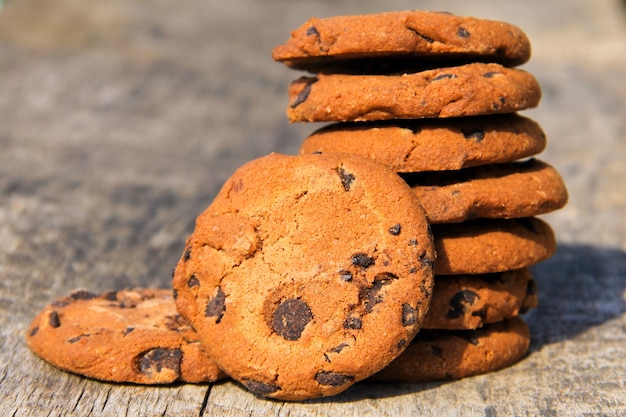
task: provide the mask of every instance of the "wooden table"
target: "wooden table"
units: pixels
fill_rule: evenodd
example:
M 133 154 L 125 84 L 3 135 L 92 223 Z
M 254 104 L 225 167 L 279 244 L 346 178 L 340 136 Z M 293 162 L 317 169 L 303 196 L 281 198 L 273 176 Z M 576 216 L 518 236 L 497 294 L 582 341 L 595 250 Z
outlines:
M 431 1 L 289 2 L 277 0 L 224 2 L 88 0 L 10 0 L 0 13 L 0 416 L 261 416 L 334 416 L 477 415 L 495 416 L 626 415 L 626 121 L 626 15 L 618 0 L 529 1 L 516 3 Z M 427 384 L 359 384 L 337 397 L 300 403 L 259 400 L 234 383 L 149 387 L 103 383 L 64 373 L 36 358 L 24 344 L 24 332 L 34 315 L 47 303 L 81 286 L 95 292 L 132 286 L 169 286 L 171 271 L 197 216 L 210 202 L 226 178 L 243 163 L 270 152 L 296 153 L 302 139 L 317 126 L 288 124 L 284 114 L 287 84 L 299 74 L 271 61 L 270 50 L 308 17 L 350 14 L 419 7 L 504 20 L 521 26 L 535 45 L 533 58 L 524 68 L 534 73 L 544 88 L 542 106 L 525 113 L 542 124 L 550 141 L 541 158 L 555 166 L 565 178 L 572 198 L 565 209 L 543 217 L 554 227 L 560 243 L 556 256 L 534 268 L 540 291 L 540 306 L 526 316 L 533 335 L 529 356 L 508 370 L 458 381 Z

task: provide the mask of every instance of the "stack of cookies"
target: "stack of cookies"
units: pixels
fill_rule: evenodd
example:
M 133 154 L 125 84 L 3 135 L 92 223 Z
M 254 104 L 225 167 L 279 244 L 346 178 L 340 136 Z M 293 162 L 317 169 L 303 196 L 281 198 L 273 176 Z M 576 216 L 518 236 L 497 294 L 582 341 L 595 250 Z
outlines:
M 314 73 L 295 80 L 289 87 L 288 119 L 292 122 L 331 122 L 304 139 L 300 153 L 350 153 L 373 159 L 399 173 L 416 194 L 431 223 L 437 256 L 434 295 L 420 333 L 403 355 L 372 379 L 410 382 L 458 378 L 499 369 L 520 359 L 529 346 L 529 330 L 519 315 L 537 305 L 536 285 L 529 267 L 552 256 L 557 246 L 550 225 L 535 216 L 563 207 L 567 200 L 567 190 L 556 169 L 534 157 L 545 148 L 546 138 L 538 123 L 516 112 L 538 105 L 542 91 L 533 75 L 516 67 L 530 58 L 530 41 L 519 28 L 506 23 L 436 12 L 410 11 L 355 16 L 340 16 L 323 19 L 312 18 L 293 32 L 288 42 L 273 49 L 273 58 L 291 68 Z
M 538 104 L 540 89 L 532 75 L 513 67 L 529 59 L 530 45 L 522 31 L 508 24 L 436 13 L 413 11 L 310 20 L 274 51 L 274 58 L 294 68 L 318 74 L 298 79 L 290 86 L 289 120 L 296 122 L 335 122 L 309 135 L 297 156 L 272 154 L 243 165 L 229 178 L 208 208 L 199 216 L 174 271 L 171 289 L 128 289 L 97 294 L 79 289 L 45 307 L 34 319 L 25 337 L 34 353 L 61 369 L 100 380 L 148 384 L 212 382 L 229 377 L 257 395 L 289 401 L 334 395 L 363 380 L 416 382 L 459 378 L 500 369 L 522 358 L 529 346 L 529 329 L 519 315 L 536 305 L 537 294 L 530 267 L 552 255 L 556 246 L 552 229 L 536 216 L 564 206 L 568 193 L 555 169 L 533 157 L 545 147 L 546 139 L 537 123 L 515 113 Z

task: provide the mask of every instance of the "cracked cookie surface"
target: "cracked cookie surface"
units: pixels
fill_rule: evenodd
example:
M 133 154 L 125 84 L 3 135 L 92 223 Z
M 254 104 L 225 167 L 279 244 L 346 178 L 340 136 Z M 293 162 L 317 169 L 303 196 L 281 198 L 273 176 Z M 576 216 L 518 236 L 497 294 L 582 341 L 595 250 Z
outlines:
M 367 59 L 369 64 L 376 63 L 387 69 L 391 58 L 401 58 L 403 68 L 410 64 L 437 59 L 438 63 L 465 61 L 482 61 L 497 62 L 510 66 L 522 64 L 529 59 L 531 50 L 529 39 L 518 27 L 504 22 L 453 15 L 448 13 L 415 10 L 388 12 L 384 13 L 320 18 L 313 17 L 292 32 L 290 37 L 284 44 L 276 46 L 272 52 L 273 59 L 284 63 L 291 68 L 319 72 L 335 72 L 339 69 L 348 67 L 353 68 L 360 59 Z
M 100 380 L 144 384 L 165 384 L 179 381 L 197 383 L 215 381 L 226 377 L 206 355 L 200 344 L 196 333 L 188 322 L 177 313 L 171 289 L 126 289 L 119 291 L 111 291 L 99 295 L 83 290 L 78 290 L 49 304 L 35 317 L 26 334 L 27 343 L 33 352 L 51 364 L 63 370 Z
M 423 211 L 407 184 L 391 170 L 370 160 L 353 155 L 313 155 L 291 156 L 273 154 L 245 164 L 226 182 L 212 203 L 199 217 L 176 268 L 173 280 L 179 312 L 192 322 L 210 356 L 220 368 L 257 395 L 287 400 L 298 400 L 336 394 L 381 369 L 403 351 L 420 327 L 426 313 L 432 292 L 434 252 L 431 233 Z
M 371 75 L 319 74 L 313 77 L 304 76 L 292 82 L 289 87 L 289 102 L 286 113 L 290 122 L 336 122 L 426 118 L 445 118 L 510 113 L 538 106 L 541 96 L 541 89 L 533 75 L 521 69 L 509 68 L 493 63 L 472 63 L 453 67 L 448 67 L 398 75 Z
M 514 114 L 440 120 L 436 119 L 399 120 L 379 122 L 333 123 L 315 131 L 302 142 L 300 153 L 352 153 L 373 159 L 400 173 L 411 172 L 457 170 L 482 165 L 509 162 L 537 154 L 544 150 L 546 143 L 546 137 L 540 126 L 531 119 Z

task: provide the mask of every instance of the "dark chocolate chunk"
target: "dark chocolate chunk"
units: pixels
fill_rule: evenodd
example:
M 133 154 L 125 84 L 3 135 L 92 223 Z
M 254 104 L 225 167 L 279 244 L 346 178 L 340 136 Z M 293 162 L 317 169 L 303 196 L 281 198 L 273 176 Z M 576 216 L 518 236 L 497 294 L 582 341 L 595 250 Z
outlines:
M 216 295 L 208 301 L 205 311 L 205 317 L 216 317 L 216 324 L 220 323 L 226 308 L 225 305 L 225 295 L 219 286 Z
M 360 318 L 356 317 L 349 317 L 345 320 L 344 324 L 344 328 L 349 329 L 361 329 L 362 325 L 362 321 Z
M 353 278 L 353 276 L 351 272 L 346 270 L 342 270 L 338 273 L 340 274 L 340 279 L 343 281 L 348 282 L 352 280 Z
M 124 329 L 123 334 L 125 336 L 132 332 L 135 328 L 136 327 L 129 326 Z
M 319 33 L 315 27 L 313 26 L 312 26 L 307 29 L 306 34 L 308 36 L 318 36 L 319 38 Z
M 415 34 L 429 43 L 433 43 L 434 41 L 435 40 L 431 38 L 420 33 L 416 30 L 410 27 L 407 27 L 407 29 Z
M 190 258 L 191 253 L 191 249 L 190 247 L 185 249 L 183 257 L 184 262 L 187 262 Z
M 343 168 L 338 168 L 337 171 L 338 173 L 341 178 L 342 184 L 344 188 L 346 191 L 350 191 L 351 186 L 354 180 L 355 180 L 355 176 L 351 173 L 347 173 Z
M 402 307 L 402 325 L 405 326 L 410 326 L 415 324 L 417 320 L 417 310 L 409 305 L 408 303 L 404 303 Z
M 447 314 L 447 317 L 451 319 L 458 318 L 464 315 L 467 311 L 467 307 L 468 305 L 472 306 L 479 297 L 477 293 L 469 290 L 463 290 L 455 294 L 450 301 L 450 309 Z
M 197 274 L 192 274 L 190 278 L 188 280 L 187 284 L 189 288 L 200 285 L 199 281 L 196 275 Z
M 88 300 L 93 299 L 97 297 L 97 295 L 93 293 L 86 290 L 78 290 L 73 292 L 68 296 L 73 300 Z
M 172 293 L 174 301 L 175 300 L 178 298 L 178 291 L 175 289 L 173 289 Z
M 334 372 L 326 371 L 320 371 L 316 374 L 315 378 L 318 383 L 322 385 L 334 386 L 338 386 L 353 382 L 355 378 L 352 376 Z
M 435 345 L 431 345 L 431 351 L 433 355 L 441 358 L 442 356 L 443 358 L 443 352 L 441 348 Z
M 488 78 L 492 78 L 497 75 L 498 75 L 503 73 L 495 71 L 491 71 L 486 73 L 485 74 L 484 72 L 483 77 Z
M 312 312 L 307 304 L 301 299 L 291 298 L 284 301 L 278 306 L 274 312 L 272 320 L 272 329 L 279 335 L 288 340 L 294 341 L 299 339 L 306 326 L 313 318 Z
M 444 79 L 448 79 L 457 78 L 457 76 L 453 74 L 443 73 L 445 74 L 441 74 L 434 78 L 433 81 L 436 81 Z
M 349 344 L 347 343 L 341 343 L 341 344 L 335 347 L 330 349 L 329 352 L 338 353 L 340 353 L 344 348 L 349 346 Z
M 351 263 L 356 266 L 358 266 L 365 269 L 370 267 L 374 265 L 376 263 L 375 262 L 374 258 L 370 257 L 365 253 L 360 252 L 362 253 L 357 253 L 353 255 L 351 259 Z
M 387 285 L 391 279 L 395 279 L 398 277 L 389 273 L 378 274 L 374 279 L 374 282 L 371 287 L 363 290 L 363 297 L 365 300 L 365 308 L 368 313 L 371 313 L 373 310 L 375 305 L 380 303 L 384 300 L 380 292 L 383 286 Z
M 280 390 L 282 388 L 277 385 L 265 383 L 259 381 L 249 380 L 244 380 L 244 383 L 248 390 L 254 394 L 264 396 L 268 395 Z
M 484 130 L 479 128 L 474 128 L 476 129 L 470 129 L 462 130 L 465 139 L 471 139 L 477 141 L 475 142 L 480 142 L 484 139 L 485 135 L 485 131 Z
M 87 337 L 91 335 L 89 334 L 82 334 L 80 335 L 67 340 L 67 342 L 71 344 L 75 343 L 79 341 L 84 337 Z
M 470 33 L 463 27 L 459 26 L 457 30 L 457 36 L 461 37 L 462 38 L 466 38 L 470 36 Z
M 36 326 L 30 330 L 29 335 L 31 337 L 35 336 L 39 330 L 39 328 L 40 327 Z
M 483 319 L 487 318 L 486 317 L 486 309 L 485 308 L 472 312 L 472 314 L 471 315 L 475 317 L 479 317 Z
M 419 260 L 422 267 L 432 267 L 434 263 L 432 259 L 431 259 L 427 256 L 426 251 L 423 251 L 419 256 Z
M 100 295 L 100 297 L 106 300 L 111 301 L 117 301 L 117 292 L 112 290 L 110 291 L 108 291 Z
M 395 236 L 399 235 L 401 231 L 401 225 L 399 224 L 395 224 L 395 225 L 389 228 L 389 233 Z
M 412 239 L 409 241 L 409 245 L 414 246 L 416 246 L 418 244 L 418 240 L 416 239 Z
M 311 86 L 317 81 L 317 78 L 312 78 L 305 86 L 300 93 L 296 96 L 295 100 L 290 104 L 291 108 L 295 108 L 296 107 L 305 101 L 306 101 L 309 95 L 311 90 Z
M 48 322 L 51 327 L 56 328 L 60 327 L 60 320 L 58 314 L 59 313 L 55 310 L 53 310 L 50 314 L 49 319 L 48 317 Z
M 180 349 L 171 349 L 155 348 L 145 352 L 139 357 L 138 366 L 140 372 L 146 375 L 151 375 L 155 373 L 160 373 L 164 368 L 175 371 L 177 375 L 180 375 L 180 364 L 182 356 L 182 353 Z

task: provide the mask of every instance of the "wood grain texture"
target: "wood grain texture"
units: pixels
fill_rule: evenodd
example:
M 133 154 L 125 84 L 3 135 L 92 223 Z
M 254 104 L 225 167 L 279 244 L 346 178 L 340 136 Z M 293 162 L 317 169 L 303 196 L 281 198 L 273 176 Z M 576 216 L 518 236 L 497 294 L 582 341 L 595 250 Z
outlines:
M 96 292 L 132 286 L 169 287 L 171 272 L 198 215 L 209 203 L 226 178 L 241 164 L 272 151 L 296 154 L 302 140 L 318 126 L 288 124 L 285 114 L 287 84 L 300 74 L 271 61 L 271 48 L 287 39 L 289 31 L 313 15 L 323 16 L 415 8 L 415 2 L 389 1 L 287 3 L 282 1 L 197 2 L 61 0 L 15 0 L 4 3 L 0 12 L 0 306 L 0 415 L 5 416 L 442 416 L 564 416 L 577 415 L 619 416 L 626 414 L 626 186 L 626 121 L 626 22 L 620 1 L 537 1 L 518 3 L 427 1 L 418 6 L 509 21 L 526 30 L 533 43 L 533 59 L 524 67 L 536 75 L 545 92 L 539 108 L 525 114 L 541 123 L 548 136 L 548 147 L 541 157 L 561 172 L 571 196 L 566 208 L 543 218 L 553 226 L 560 244 L 555 257 L 533 268 L 539 287 L 539 307 L 527 315 L 533 339 L 528 357 L 512 368 L 455 382 L 424 384 L 359 384 L 337 397 L 298 403 L 259 400 L 234 383 L 153 387 L 103 383 L 64 373 L 39 360 L 25 345 L 23 334 L 35 314 L 47 303 L 79 287 Z

